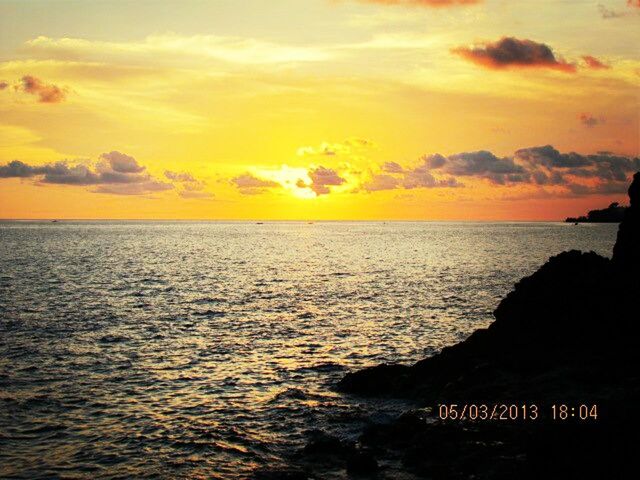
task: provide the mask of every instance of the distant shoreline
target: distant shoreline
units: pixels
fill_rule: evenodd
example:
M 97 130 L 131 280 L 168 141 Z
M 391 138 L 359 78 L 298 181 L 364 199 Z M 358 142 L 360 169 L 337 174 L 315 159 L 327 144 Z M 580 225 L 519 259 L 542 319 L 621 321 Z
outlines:
M 586 216 L 574 217 L 570 217 L 565 220 L 566 223 L 620 223 L 623 219 L 628 207 L 619 205 L 619 203 L 615 202 L 610 204 L 607 208 L 598 210 L 590 210 Z

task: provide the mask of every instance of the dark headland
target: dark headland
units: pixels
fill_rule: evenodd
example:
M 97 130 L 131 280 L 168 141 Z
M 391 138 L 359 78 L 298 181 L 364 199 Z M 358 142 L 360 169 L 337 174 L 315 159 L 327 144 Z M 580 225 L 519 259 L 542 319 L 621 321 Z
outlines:
M 345 394 L 364 397 L 391 397 L 412 399 L 418 407 L 389 422 L 369 421 L 355 442 L 321 433 L 292 458 L 292 469 L 256 472 L 256 478 L 269 479 L 326 478 L 324 466 L 328 458 L 349 474 L 363 478 L 405 478 L 400 474 L 384 474 L 390 457 L 412 478 L 455 479 L 616 479 L 638 478 L 640 445 L 640 314 L 640 171 L 629 188 L 630 206 L 625 211 L 611 260 L 590 252 L 568 251 L 552 257 L 533 274 L 520 280 L 494 311 L 495 321 L 487 328 L 476 331 L 467 339 L 411 366 L 384 364 L 347 374 L 336 387 Z M 540 417 L 536 420 L 440 420 L 438 416 L 439 404 L 496 404 L 537 405 Z M 551 418 L 552 405 L 597 406 L 597 418 L 580 419 L 578 412 L 564 420 Z
M 624 219 L 625 213 L 628 207 L 619 205 L 619 203 L 615 202 L 610 204 L 607 208 L 590 210 L 586 216 L 574 217 L 569 217 L 565 219 L 565 222 L 570 223 L 619 223 Z

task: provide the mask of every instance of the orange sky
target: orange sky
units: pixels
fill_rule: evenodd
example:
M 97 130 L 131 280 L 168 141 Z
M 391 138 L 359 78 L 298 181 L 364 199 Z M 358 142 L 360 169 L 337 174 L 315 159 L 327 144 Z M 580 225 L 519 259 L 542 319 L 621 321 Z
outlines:
M 640 166 L 640 8 L 623 0 L 594 1 L 428 1 L 333 0 L 100 2 L 15 0 L 0 3 L 0 218 L 352 219 L 555 220 L 625 199 L 626 181 Z

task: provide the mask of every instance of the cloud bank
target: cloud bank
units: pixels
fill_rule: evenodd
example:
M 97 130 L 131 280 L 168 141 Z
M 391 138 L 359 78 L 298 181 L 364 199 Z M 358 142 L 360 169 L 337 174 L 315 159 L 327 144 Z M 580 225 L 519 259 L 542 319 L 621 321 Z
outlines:
M 81 163 L 72 164 L 68 161 L 63 161 L 41 165 L 31 165 L 19 160 L 15 160 L 0 166 L 0 179 L 9 178 L 33 179 L 40 185 L 60 185 L 93 187 L 92 192 L 119 195 L 142 195 L 174 189 L 176 185 L 158 179 L 146 172 L 146 168 L 138 163 L 135 158 L 117 151 L 101 154 L 98 162 L 94 166 Z M 168 178 L 185 184 L 182 191 L 201 192 L 204 184 L 186 173 L 184 177 Z
M 488 151 L 465 152 L 446 156 L 436 154 L 423 156 L 416 167 L 405 168 L 394 162 L 387 162 L 381 166 L 381 173 L 372 175 L 371 179 L 363 184 L 364 189 L 371 192 L 384 190 L 426 188 L 452 188 L 465 186 L 458 178 L 470 178 L 483 180 L 497 186 L 530 185 L 540 187 L 548 186 L 562 188 L 560 195 L 580 195 L 622 193 L 626 190 L 630 176 L 636 171 L 640 170 L 640 157 L 632 158 L 604 152 L 591 155 L 585 155 L 573 152 L 562 153 L 550 145 L 518 149 L 512 156 L 500 157 Z

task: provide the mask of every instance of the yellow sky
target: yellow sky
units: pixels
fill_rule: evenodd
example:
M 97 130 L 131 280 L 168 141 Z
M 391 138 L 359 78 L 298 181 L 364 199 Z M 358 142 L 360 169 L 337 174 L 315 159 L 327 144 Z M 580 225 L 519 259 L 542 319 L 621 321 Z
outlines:
M 640 8 L 624 0 L 582 1 L 547 0 L 447 2 L 297 0 L 102 2 L 17 0 L 0 3 L 0 218 L 374 219 L 558 219 L 623 199 L 626 181 L 640 166 Z

